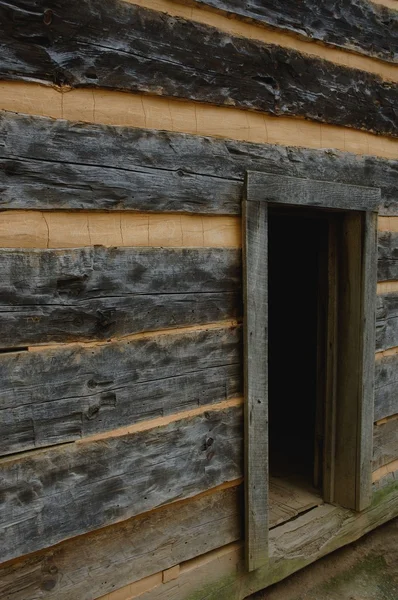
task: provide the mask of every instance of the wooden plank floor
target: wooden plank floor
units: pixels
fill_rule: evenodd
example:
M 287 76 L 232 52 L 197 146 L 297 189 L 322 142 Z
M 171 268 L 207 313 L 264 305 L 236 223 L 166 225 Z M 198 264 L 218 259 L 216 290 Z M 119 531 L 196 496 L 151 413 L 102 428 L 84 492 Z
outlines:
M 286 477 L 284 478 L 270 477 L 269 494 L 269 528 L 273 528 L 294 518 L 298 515 L 311 509 L 323 504 L 323 500 L 318 491 L 310 486 L 310 484 L 297 477 Z

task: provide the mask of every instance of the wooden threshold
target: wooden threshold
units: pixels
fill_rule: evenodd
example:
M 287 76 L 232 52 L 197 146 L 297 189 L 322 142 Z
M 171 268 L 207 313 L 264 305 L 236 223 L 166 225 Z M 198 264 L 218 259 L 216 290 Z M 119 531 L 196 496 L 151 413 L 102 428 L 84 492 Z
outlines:
M 304 480 L 300 478 L 288 477 L 284 478 L 270 477 L 269 488 L 269 529 L 271 530 L 280 525 L 298 517 L 298 516 L 324 504 L 324 502 L 318 491 L 311 486 Z

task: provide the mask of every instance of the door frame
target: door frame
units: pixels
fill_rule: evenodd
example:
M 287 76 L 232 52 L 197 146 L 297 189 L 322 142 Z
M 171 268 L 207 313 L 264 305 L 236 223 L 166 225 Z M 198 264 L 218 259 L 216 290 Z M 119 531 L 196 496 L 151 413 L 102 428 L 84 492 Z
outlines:
M 367 507 L 371 499 L 371 475 L 374 393 L 375 312 L 377 275 L 377 211 L 380 204 L 380 189 L 258 172 L 248 171 L 246 175 L 245 196 L 242 205 L 243 255 L 244 339 L 245 449 L 245 528 L 247 569 L 252 572 L 267 563 L 268 557 L 268 283 L 268 230 L 267 216 L 269 203 L 318 208 L 341 213 L 343 222 L 339 244 L 340 248 L 339 300 L 333 318 L 328 317 L 327 344 L 331 349 L 326 358 L 327 366 L 326 422 L 327 428 L 326 447 L 329 481 L 325 486 L 326 500 L 359 511 Z M 337 334 L 339 338 L 337 354 L 334 341 Z M 331 293 L 330 303 L 337 303 Z

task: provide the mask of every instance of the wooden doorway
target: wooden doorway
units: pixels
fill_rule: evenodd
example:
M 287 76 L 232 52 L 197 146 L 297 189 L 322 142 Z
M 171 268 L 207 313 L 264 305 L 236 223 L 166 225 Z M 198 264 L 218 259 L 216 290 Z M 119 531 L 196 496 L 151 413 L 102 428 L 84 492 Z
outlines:
M 273 483 L 276 476 L 290 484 L 289 478 L 297 476 L 301 485 L 317 488 L 315 494 L 319 501 L 333 502 L 360 511 L 370 503 L 371 473 L 376 276 L 376 208 L 379 203 L 380 190 L 258 173 L 248 173 L 246 197 L 243 204 L 245 341 L 245 459 L 247 563 L 250 571 L 266 563 Z

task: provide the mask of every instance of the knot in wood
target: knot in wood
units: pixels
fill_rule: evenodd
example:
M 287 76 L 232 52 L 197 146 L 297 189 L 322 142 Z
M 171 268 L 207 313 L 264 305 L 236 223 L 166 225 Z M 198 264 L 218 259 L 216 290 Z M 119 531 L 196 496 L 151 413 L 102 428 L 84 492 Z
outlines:
M 43 23 L 47 26 L 51 25 L 53 17 L 53 12 L 51 9 L 47 9 L 44 11 L 43 18 Z

